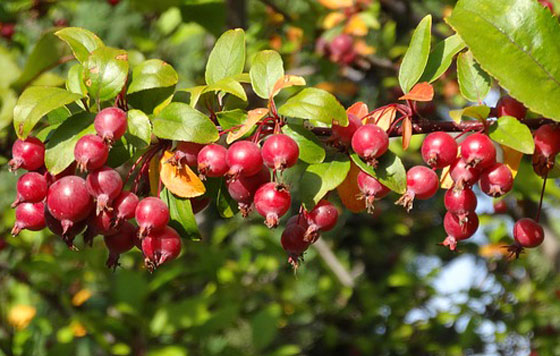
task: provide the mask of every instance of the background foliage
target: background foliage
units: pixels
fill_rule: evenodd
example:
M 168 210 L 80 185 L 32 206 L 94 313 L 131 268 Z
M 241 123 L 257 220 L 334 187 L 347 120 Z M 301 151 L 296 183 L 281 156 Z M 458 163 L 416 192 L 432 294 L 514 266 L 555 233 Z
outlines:
M 504 258 L 500 246 L 509 243 L 513 218 L 534 213 L 541 180 L 533 174 L 530 162 L 522 162 L 513 193 L 506 198 L 509 213 L 493 215 L 492 200 L 479 196 L 482 227 L 458 255 L 436 245 L 445 237 L 441 224 L 444 211 L 441 196 L 416 205 L 410 216 L 387 200 L 378 205 L 375 216 L 343 214 L 335 230 L 322 236 L 322 243 L 310 250 L 295 277 L 279 244 L 280 230 L 269 231 L 259 218 L 222 220 L 213 207 L 198 215 L 202 241 L 186 241 L 182 257 L 150 275 L 143 269 L 141 254 L 137 250 L 122 257 L 122 267 L 113 272 L 105 268 L 106 251 L 99 246 L 74 253 L 46 232 L 22 232 L 16 239 L 8 236 L 15 216 L 9 206 L 14 197 L 16 177 L 5 167 L 15 135 L 11 127 L 12 109 L 16 99 L 28 83 L 59 86 L 73 63 L 66 63 L 47 72 L 42 71 L 70 53 L 62 41 L 42 34 L 60 25 L 83 27 L 97 33 L 107 45 L 128 49 L 131 64 L 157 57 L 173 65 L 179 75 L 178 89 L 204 84 L 206 59 L 216 37 L 227 28 L 246 27 L 248 59 L 262 49 L 276 49 L 282 56 L 287 73 L 304 76 L 308 85 L 331 91 L 346 107 L 360 99 L 373 108 L 395 101 L 399 97 L 398 68 L 416 26 L 427 13 L 432 15 L 434 43 L 454 33 L 441 19 L 450 14 L 455 1 L 362 1 L 364 10 L 353 24 L 331 26 L 339 1 L 274 1 L 124 0 L 113 6 L 105 1 L 39 1 L 13 0 L 0 3 L 0 22 L 16 24 L 13 39 L 0 41 L 0 123 L 1 131 L 0 228 L 3 248 L 0 252 L 0 353 L 7 355 L 280 355 L 406 355 L 523 354 L 555 355 L 559 353 L 560 310 L 558 225 L 557 221 L 560 192 L 556 183 L 547 185 L 546 206 L 547 239 L 542 247 L 511 263 Z M 449 111 L 481 98 L 462 86 L 456 75 L 449 71 L 436 85 L 436 101 L 420 106 L 423 114 L 433 119 L 449 119 Z M 351 31 L 359 40 L 356 45 L 365 60 L 346 65 L 335 63 L 318 51 L 317 41 L 331 38 L 341 31 Z M 422 162 L 417 150 L 422 138 L 414 137 L 408 153 L 400 155 L 407 166 Z M 479 78 L 489 106 L 500 96 L 498 86 L 484 88 L 485 78 Z M 469 66 L 467 55 L 456 64 Z M 249 102 L 260 103 L 255 95 Z

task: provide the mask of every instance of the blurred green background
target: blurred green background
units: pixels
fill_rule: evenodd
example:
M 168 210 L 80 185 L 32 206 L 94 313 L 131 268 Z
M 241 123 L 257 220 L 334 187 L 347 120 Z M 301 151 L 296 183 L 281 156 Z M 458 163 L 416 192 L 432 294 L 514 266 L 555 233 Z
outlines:
M 396 195 L 379 203 L 374 215 L 343 213 L 337 226 L 306 254 L 303 266 L 294 274 L 280 245 L 281 229 L 269 231 L 259 218 L 221 220 L 212 207 L 197 215 L 203 237 L 201 242 L 185 241 L 181 257 L 150 274 L 143 268 L 141 251 L 130 252 L 121 258 L 122 267 L 113 272 L 105 267 L 107 252 L 99 237 L 91 249 L 78 242 L 79 252 L 70 252 L 60 240 L 46 232 L 22 232 L 16 239 L 8 235 L 15 218 L 9 205 L 15 197 L 16 176 L 6 171 L 14 136 L 10 116 L 17 96 L 26 84 L 62 85 L 67 64 L 40 75 L 32 75 L 34 67 L 59 48 L 51 43 L 33 54 L 41 35 L 56 26 L 81 26 L 98 34 L 107 45 L 128 49 L 131 62 L 158 57 L 173 65 L 180 75 L 179 89 L 201 83 L 208 52 L 218 34 L 231 27 L 244 27 L 247 31 L 248 57 L 262 49 L 273 48 L 281 53 L 289 72 L 305 76 L 308 83 L 331 91 L 347 106 L 360 99 L 372 108 L 396 100 L 396 67 L 420 18 L 429 13 L 435 17 L 434 35 L 439 40 L 452 33 L 442 20 L 455 4 L 450 0 L 360 0 L 360 21 L 347 28 L 333 22 L 342 0 L 128 0 L 116 1 L 94 0 L 4 0 L 0 1 L 0 165 L 0 355 L 144 355 L 155 356 L 212 355 L 416 355 L 560 355 L 560 245 L 558 224 L 560 191 L 555 181 L 548 184 L 545 205 L 546 240 L 541 248 L 528 252 L 519 261 L 508 261 L 501 246 L 511 243 L 510 233 L 514 219 L 534 213 L 542 181 L 532 173 L 530 162 L 523 163 L 513 191 L 505 200 L 509 208 L 507 214 L 494 214 L 491 198 L 479 196 L 480 230 L 455 254 L 437 245 L 445 236 L 442 226 L 443 207 L 442 196 L 417 204 L 410 215 L 393 205 Z M 331 62 L 316 50 L 318 38 L 328 39 L 344 30 L 355 35 L 363 59 L 347 66 Z M 457 79 L 451 71 L 436 87 L 435 105 L 427 105 L 422 113 L 436 120 L 448 119 L 448 110 L 467 104 L 458 94 Z M 422 138 L 414 138 L 411 150 L 401 155 L 408 166 L 422 162 L 417 150 Z M 501 94 L 495 87 L 486 103 L 493 106 Z M 341 206 L 335 193 L 328 198 Z

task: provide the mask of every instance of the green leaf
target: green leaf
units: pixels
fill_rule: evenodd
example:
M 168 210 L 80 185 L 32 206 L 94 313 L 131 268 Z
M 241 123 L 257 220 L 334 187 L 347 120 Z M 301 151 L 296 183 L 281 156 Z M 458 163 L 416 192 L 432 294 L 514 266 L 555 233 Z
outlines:
M 1 46 L 0 47 L 0 68 L 2 68 L 2 79 L 0 82 L 0 88 L 9 88 L 11 84 L 17 80 L 21 73 L 20 69 L 16 62 L 14 57 L 10 51 Z
M 244 110 L 238 109 L 224 111 L 216 113 L 217 118 L 220 125 L 222 129 L 226 130 L 236 126 L 242 125 L 247 119 L 247 114 Z
M 295 140 L 299 147 L 299 158 L 300 160 L 309 164 L 314 164 L 323 162 L 325 158 L 326 153 L 320 140 L 311 132 L 302 125 L 290 123 L 282 128 L 282 132 Z
M 218 82 L 223 79 L 242 73 L 245 63 L 245 32 L 241 29 L 234 29 L 226 32 L 218 39 L 208 58 L 205 74 L 206 83 L 210 85 Z
M 197 104 L 200 98 L 207 86 L 205 85 L 200 85 L 202 86 L 198 86 L 190 88 L 184 89 L 179 89 L 181 90 L 190 93 L 190 100 L 189 105 L 194 108 Z
M 145 113 L 139 110 L 128 110 L 127 115 L 128 123 L 127 127 L 128 127 L 126 135 L 127 142 L 132 144 L 138 148 L 142 148 L 148 146 L 151 142 L 152 127 L 149 119 Z
M 404 93 L 408 93 L 412 87 L 416 84 L 421 77 L 427 64 L 430 52 L 432 18 L 429 14 L 419 23 L 412 36 L 411 42 L 400 67 L 398 80 Z
M 1 130 L 8 126 L 12 123 L 13 115 L 13 110 L 17 102 L 17 95 L 14 90 L 9 89 L 5 88 L 0 88 L 0 130 Z
M 94 134 L 95 130 L 93 126 L 94 115 L 86 112 L 81 112 L 69 118 L 60 125 L 52 134 L 46 146 L 45 159 L 45 163 L 46 167 L 51 174 L 55 175 L 61 172 L 71 164 L 74 160 L 74 148 L 78 140 L 86 134 Z
M 143 62 L 135 67 L 134 68 L 132 74 L 132 80 L 129 85 L 128 90 L 128 94 L 150 89 L 175 86 L 178 81 L 178 74 L 170 64 L 158 59 L 151 59 Z
M 327 162 L 309 165 L 301 176 L 299 189 L 302 202 L 307 210 L 311 209 L 316 204 L 330 191 L 334 189 L 344 181 L 350 169 L 350 162 L 347 155 L 342 154 L 337 154 L 331 161 Z
M 282 58 L 276 51 L 270 50 L 265 50 L 256 54 L 252 63 L 250 71 L 251 82 L 254 92 L 261 98 L 268 100 L 277 81 L 284 76 L 284 71 Z
M 200 240 L 201 237 L 196 220 L 193 213 L 190 200 L 188 199 L 180 198 L 174 195 L 165 188 L 160 192 L 160 198 L 169 206 L 170 220 L 169 225 L 175 229 L 182 238 L 188 238 L 192 240 Z
M 88 58 L 83 64 L 84 68 L 83 73 L 83 79 L 88 91 L 96 100 L 101 101 L 109 100 L 117 96 L 125 84 L 128 74 L 128 61 L 126 51 L 107 47 L 100 47 L 92 52 Z
M 455 55 L 465 48 L 465 45 L 459 35 L 453 35 L 438 43 L 434 48 L 430 55 L 424 72 L 419 82 L 427 82 L 431 83 L 438 79 L 441 75 L 445 73 L 450 66 Z
M 225 179 L 220 179 L 221 183 L 216 197 L 216 207 L 220 216 L 223 218 L 231 218 L 239 211 L 238 204 L 229 194 L 227 188 L 226 184 Z
M 352 152 L 350 157 L 355 164 L 363 171 L 378 179 L 380 182 L 393 191 L 399 194 L 404 194 L 407 188 L 406 175 L 406 171 L 399 157 L 389 151 L 379 158 L 377 169 L 374 169 L 366 163 L 362 161 L 356 153 Z
M 54 33 L 54 34 L 69 46 L 77 60 L 82 63 L 87 60 L 91 52 L 99 48 L 104 46 L 104 44 L 98 36 L 91 32 L 85 29 L 76 27 L 66 27 Z
M 52 31 L 48 31 L 39 40 L 28 57 L 25 65 L 17 81 L 12 84 L 13 87 L 19 90 L 24 88 L 41 75 L 45 71 L 57 65 L 62 57 L 70 53 L 67 47 L 56 37 Z
M 481 102 L 489 93 L 491 86 L 491 79 L 486 72 L 485 73 L 475 61 L 472 55 L 472 52 L 468 51 L 459 55 L 457 61 L 457 72 L 459 85 L 461 94 L 468 100 L 474 102 Z
M 203 144 L 217 141 L 219 138 L 218 130 L 212 121 L 204 114 L 184 103 L 177 102 L 173 102 L 163 109 L 156 118 L 153 119 L 153 132 L 157 137 L 167 139 L 199 143 Z
M 471 117 L 480 121 L 487 119 L 491 111 L 490 107 L 483 105 L 477 106 L 469 106 L 459 110 L 454 110 L 449 112 L 450 117 L 457 123 L 461 122 L 463 116 Z
M 341 126 L 348 126 L 348 120 L 346 112 L 344 108 L 332 94 L 324 90 L 316 88 L 306 88 L 291 98 L 283 105 L 278 110 L 281 115 L 303 119 L 316 120 L 329 124 L 336 123 Z
M 491 139 L 501 144 L 509 147 L 517 151 L 527 154 L 533 154 L 535 147 L 533 136 L 529 128 L 514 117 L 508 116 L 503 116 L 498 119 L 496 123 L 490 127 L 489 134 Z
M 247 97 L 244 89 L 242 85 L 237 81 L 231 78 L 225 78 L 215 83 L 205 87 L 202 93 L 211 92 L 223 92 L 231 94 L 236 96 L 244 101 L 247 101 Z
M 66 106 L 62 106 L 52 111 L 47 114 L 47 121 L 49 125 L 55 125 L 60 124 L 65 121 L 65 120 L 71 116 L 71 113 Z
M 461 37 L 483 69 L 498 80 L 501 86 L 507 90 L 511 96 L 522 102 L 533 111 L 556 120 L 560 120 L 560 100 L 550 99 L 560 97 L 560 67 L 557 62 L 560 57 L 560 26 L 558 19 L 536 1 L 530 0 L 511 0 L 505 1 L 483 0 L 460 0 L 447 21 Z
M 87 89 L 83 81 L 83 76 L 82 78 L 83 70 L 83 66 L 79 63 L 74 65 L 69 69 L 67 78 L 66 82 L 66 86 L 67 90 L 73 93 L 81 94 L 84 98 L 87 94 Z
M 73 102 L 83 97 L 80 94 L 72 93 L 63 89 L 51 87 L 30 87 L 24 91 L 18 99 L 17 103 L 14 109 L 14 128 L 19 138 L 26 138 L 34 127 L 42 117 L 51 111 L 65 105 Z

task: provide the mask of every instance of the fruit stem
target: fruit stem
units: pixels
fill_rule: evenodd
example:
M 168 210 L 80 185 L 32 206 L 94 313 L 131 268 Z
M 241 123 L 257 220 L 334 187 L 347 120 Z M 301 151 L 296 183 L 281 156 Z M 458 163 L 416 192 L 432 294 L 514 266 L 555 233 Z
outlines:
M 541 192 L 540 199 L 536 216 L 535 220 L 538 224 L 540 218 L 543 200 L 546 186 L 548 172 L 547 172 L 544 177 L 542 188 Z

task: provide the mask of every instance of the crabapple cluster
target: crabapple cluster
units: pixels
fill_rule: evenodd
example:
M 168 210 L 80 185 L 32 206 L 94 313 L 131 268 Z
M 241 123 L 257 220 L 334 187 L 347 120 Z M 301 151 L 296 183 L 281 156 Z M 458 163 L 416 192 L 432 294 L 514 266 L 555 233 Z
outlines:
M 47 228 L 56 235 L 60 236 L 70 249 L 75 249 L 74 242 L 75 237 L 83 232 L 84 242 L 90 245 L 97 235 L 102 235 L 109 254 L 107 267 L 117 267 L 120 255 L 136 246 L 144 252 L 146 265 L 152 269 L 176 257 L 180 251 L 181 241 L 179 235 L 167 224 L 169 220 L 169 209 L 159 198 L 150 197 L 140 200 L 135 193 L 123 189 L 124 185 L 120 175 L 115 169 L 106 166 L 111 144 L 123 136 L 127 128 L 127 118 L 125 112 L 117 108 L 106 108 L 97 113 L 94 124 L 97 135 L 86 135 L 79 139 L 74 148 L 75 163 L 58 175 L 52 175 L 44 168 L 45 145 L 35 137 L 29 137 L 24 140 L 17 140 L 12 147 L 12 158 L 9 164 L 12 171 L 22 168 L 28 171 L 19 178 L 17 185 L 17 196 L 11 207 L 15 208 L 16 221 L 11 233 L 16 236 L 24 229 L 35 231 Z M 137 226 L 128 221 L 135 218 Z M 85 172 L 85 179 L 79 173 Z

